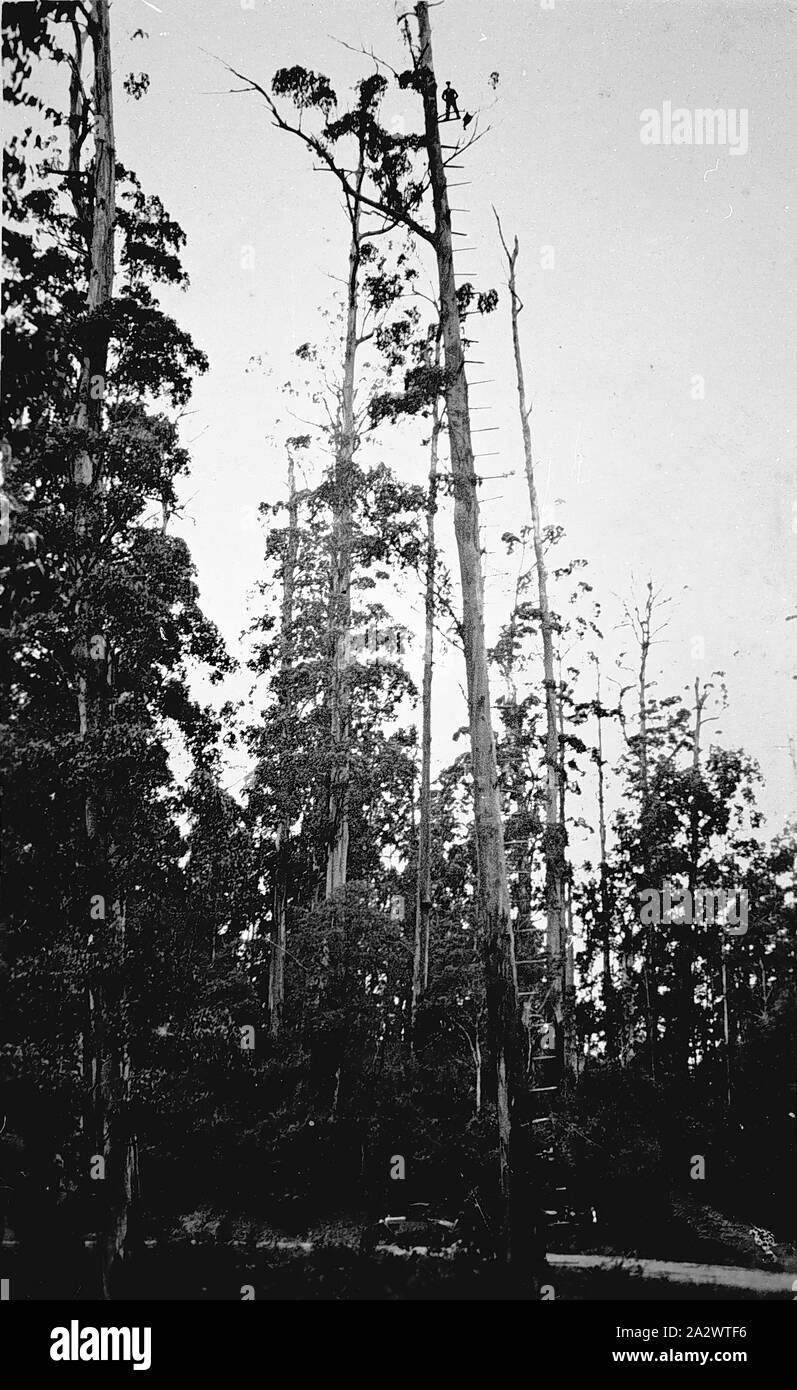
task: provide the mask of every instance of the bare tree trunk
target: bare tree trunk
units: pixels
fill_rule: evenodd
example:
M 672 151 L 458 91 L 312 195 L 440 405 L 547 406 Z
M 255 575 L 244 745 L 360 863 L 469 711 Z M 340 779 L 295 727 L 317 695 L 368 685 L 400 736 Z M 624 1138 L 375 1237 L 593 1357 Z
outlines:
M 421 771 L 417 882 L 411 1006 L 411 1029 L 413 1033 L 419 1000 L 428 983 L 429 926 L 431 905 L 431 723 L 434 638 L 436 560 L 435 519 L 437 508 L 437 485 L 438 445 L 442 422 L 438 402 L 435 398 L 430 445 L 429 486 L 426 517 L 427 535 L 425 607 L 425 638 L 422 695 Z M 440 364 L 440 335 L 438 330 L 434 363 Z
M 287 815 L 283 815 L 277 833 L 277 859 L 274 883 L 272 944 L 269 966 L 269 1022 L 271 1036 L 276 1038 L 281 1031 L 284 1002 L 285 978 L 285 958 L 287 946 L 287 903 L 290 825 Z M 280 697 L 287 732 L 293 704 L 291 685 L 293 657 L 293 610 L 298 544 L 298 504 L 296 492 L 294 459 L 289 446 L 288 453 L 288 527 L 282 577 L 283 588 L 281 614 L 280 663 L 281 684 Z
M 531 517 L 539 600 L 546 710 L 546 821 L 545 838 L 547 942 L 549 961 L 549 999 L 557 1034 L 557 1046 L 566 1069 L 572 1065 L 571 1046 L 567 1045 L 565 1020 L 567 988 L 568 959 L 573 953 L 568 941 L 564 884 L 566 873 L 565 851 L 566 828 L 561 809 L 563 787 L 562 768 L 563 750 L 560 756 L 552 621 L 549 600 L 543 535 L 536 485 L 530 424 L 531 408 L 527 404 L 518 319 L 523 306 L 517 291 L 515 272 L 520 247 L 516 236 L 511 252 L 504 238 L 500 220 L 495 212 L 501 241 L 508 263 L 512 330 L 517 389 Z
M 326 896 L 329 901 L 347 882 L 349 832 L 348 813 L 349 789 L 349 685 L 348 656 L 350 644 L 354 461 L 356 441 L 354 413 L 355 371 L 357 348 L 358 285 L 361 249 L 359 200 L 356 196 L 350 205 L 351 233 L 347 286 L 343 373 L 340 407 L 336 430 L 330 613 L 330 639 L 332 650 L 330 697 L 332 759 L 329 804 L 329 840 L 326 877 Z M 364 176 L 364 155 L 361 147 L 357 175 L 356 191 L 359 196 Z
M 463 597 L 463 635 L 468 695 L 480 907 L 484 951 L 491 1064 L 494 1070 L 498 1116 L 500 1181 L 504 1202 L 502 1242 L 504 1256 L 511 1257 L 511 1099 L 516 1077 L 518 1046 L 517 982 L 495 747 L 491 718 L 488 662 L 484 626 L 484 592 L 479 531 L 479 515 L 469 414 L 468 394 L 453 262 L 450 212 L 438 121 L 438 105 L 427 0 L 422 0 L 414 7 L 420 33 L 417 67 L 424 107 L 425 129 L 435 216 L 435 240 L 445 364 L 447 413 L 454 498 L 454 519 Z

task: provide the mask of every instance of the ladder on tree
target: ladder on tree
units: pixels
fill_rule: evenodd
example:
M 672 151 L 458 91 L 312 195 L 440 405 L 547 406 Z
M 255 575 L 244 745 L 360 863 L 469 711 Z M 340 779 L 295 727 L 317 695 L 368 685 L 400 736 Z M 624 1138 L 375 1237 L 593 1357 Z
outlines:
M 515 1101 L 519 1107 L 518 1122 L 527 1128 L 530 1149 L 534 1155 L 534 1166 L 542 1176 L 539 1206 L 548 1232 L 563 1232 L 575 1224 L 568 1216 L 568 1189 L 554 1142 L 555 1104 L 561 1093 L 562 1071 L 561 1039 L 557 1035 L 556 1024 L 546 1008 L 546 983 L 549 965 L 548 952 L 540 949 L 539 928 L 522 927 L 515 930 L 518 995 L 528 1042 L 524 1085 Z
M 526 1065 L 525 1082 L 515 1100 L 516 1123 L 529 1131 L 529 1150 L 534 1153 L 542 1133 L 544 1146 L 537 1155 L 551 1176 L 543 1185 L 540 1205 L 548 1230 L 571 1225 L 570 1221 L 559 1219 L 561 1208 L 566 1206 L 567 1188 L 557 1176 L 562 1166 L 554 1151 L 552 1107 L 561 1090 L 563 1067 L 562 1039 L 552 1016 L 544 1003 L 542 1020 L 532 1020 L 533 1000 L 544 1000 L 545 971 L 548 965 L 548 952 L 539 950 L 538 929 L 528 925 L 515 930 L 518 998 L 528 1030 L 529 1054 Z M 479 248 L 470 244 L 468 233 L 452 222 L 456 215 L 469 215 L 469 208 L 450 207 L 452 218 L 451 230 L 457 288 L 479 277 L 459 269 L 459 256 L 477 253 Z M 465 354 L 478 345 L 478 340 L 469 337 L 464 321 L 480 311 L 477 307 L 466 306 L 459 316 Z M 482 447 L 481 439 L 475 441 L 474 468 L 478 459 L 499 457 L 500 450 Z M 468 389 L 489 385 L 493 381 L 483 372 L 475 379 L 468 378 Z M 470 431 L 472 435 L 496 432 L 500 427 L 491 424 L 481 423 Z M 493 408 L 477 398 L 479 404 L 469 405 L 469 412 L 488 412 Z M 484 360 L 466 357 L 465 366 L 485 367 Z M 446 179 L 447 189 L 468 187 L 467 180 L 451 184 Z M 465 167 L 453 163 L 450 153 L 444 167 L 457 169 Z M 442 145 L 444 151 L 458 152 L 458 146 Z M 461 237 L 467 242 L 464 246 L 456 241 Z
M 555 1022 L 548 1014 L 544 989 L 549 962 L 548 951 L 540 950 L 539 929 L 532 926 L 518 928 L 515 932 L 518 997 L 528 1041 L 525 1071 L 526 1077 L 525 1095 L 529 1097 L 555 1097 L 561 1086 L 561 1057 Z M 534 1114 L 535 1106 L 528 1107 L 530 1121 L 539 1117 Z M 535 1012 L 535 1000 L 539 1010 Z

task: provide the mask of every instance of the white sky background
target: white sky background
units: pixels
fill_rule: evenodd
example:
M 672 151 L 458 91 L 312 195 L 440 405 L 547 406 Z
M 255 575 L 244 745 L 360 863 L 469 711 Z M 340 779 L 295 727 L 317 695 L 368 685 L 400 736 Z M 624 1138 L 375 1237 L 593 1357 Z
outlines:
M 500 454 L 476 465 L 484 473 L 518 472 L 480 488 L 486 547 L 489 639 L 508 615 L 515 563 L 504 558 L 499 536 L 528 520 L 503 265 L 490 207 L 495 202 L 507 232 L 520 236 L 519 283 L 526 308 L 521 320 L 544 520 L 568 529 L 556 559 L 588 558 L 587 578 L 603 606 L 607 671 L 628 640 L 614 629 L 634 574 L 639 592 L 648 576 L 674 600 L 659 657 L 667 673 L 658 693 L 671 693 L 718 668 L 726 670 L 731 707 L 720 723 L 724 744 L 742 746 L 760 761 L 767 785 L 760 800 L 774 834 L 794 807 L 797 783 L 787 744 L 796 724 L 797 623 L 784 620 L 797 609 L 797 489 L 794 434 L 796 10 L 780 0 L 558 0 L 547 10 L 536 0 L 449 0 L 431 11 L 438 82 L 451 78 L 463 109 L 479 108 L 491 131 L 467 156 L 451 204 L 471 211 L 453 218 L 477 252 L 461 260 L 479 288 L 499 287 L 500 310 L 474 328 L 486 366 L 469 372 L 496 382 L 472 391 L 472 404 L 493 406 L 473 419 L 501 430 L 474 438 Z M 283 495 L 285 436 L 302 431 L 287 415 L 279 385 L 296 374 L 295 346 L 320 337 L 319 314 L 346 268 L 346 225 L 332 178 L 314 171 L 304 147 L 272 128 L 256 95 L 218 95 L 233 83 L 211 53 L 268 85 L 277 67 L 301 64 L 325 72 L 340 95 L 371 66 L 333 40 L 371 47 L 400 69 L 406 64 L 391 0 L 257 0 L 252 10 L 227 0 L 113 0 L 117 154 L 166 205 L 188 234 L 189 291 L 164 302 L 210 356 L 211 371 L 197 387 L 184 434 L 194 461 L 182 531 L 197 563 L 203 604 L 237 652 L 252 587 L 263 574 L 263 540 L 253 519 L 257 504 Z M 640 142 L 640 112 L 669 100 L 682 107 L 749 108 L 749 152 L 732 157 L 727 147 L 645 146 Z M 452 730 L 466 722 L 461 655 L 450 650 L 435 685 L 435 766 L 450 760 Z M 425 481 L 426 453 L 386 427 L 383 455 L 407 481 Z M 138 104 L 123 94 L 123 77 L 143 69 L 152 77 L 149 94 Z M 450 566 L 457 575 L 450 510 L 445 506 L 438 527 Z M 259 353 L 272 371 L 246 374 L 249 358 Z M 416 586 L 395 612 L 420 610 Z M 705 400 L 690 398 L 694 375 L 705 377 Z M 691 658 L 694 636 L 705 638 L 705 660 Z M 543 246 L 554 247 L 554 269 L 540 266 Z M 255 268 L 240 265 L 246 246 L 255 248 Z M 592 788 L 577 809 L 594 817 Z M 413 111 L 403 97 L 383 115 Z M 245 676 L 227 694 L 245 693 Z M 141 26 L 149 40 L 129 38 Z

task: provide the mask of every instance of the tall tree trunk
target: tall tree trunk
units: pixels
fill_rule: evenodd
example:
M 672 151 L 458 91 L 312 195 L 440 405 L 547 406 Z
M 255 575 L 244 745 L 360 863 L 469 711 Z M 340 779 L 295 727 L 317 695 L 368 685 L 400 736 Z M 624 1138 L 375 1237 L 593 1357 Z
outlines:
M 562 869 L 563 878 L 564 918 L 562 961 L 562 1017 L 564 1073 L 573 1083 L 577 1082 L 579 1072 L 578 1041 L 576 1025 L 576 1001 L 572 915 L 572 884 L 564 863 Z M 560 753 L 558 764 L 559 808 L 559 825 L 566 828 L 566 781 L 564 767 L 565 733 L 564 728 L 564 686 L 561 669 L 561 659 L 559 659 L 558 706 L 558 742 Z
M 552 621 L 548 593 L 548 579 L 534 465 L 530 423 L 531 408 L 527 403 L 518 319 L 523 306 L 517 291 L 516 272 L 519 244 L 516 236 L 511 252 L 505 241 L 499 217 L 495 212 L 499 233 L 508 264 L 512 331 L 517 390 L 531 518 L 539 601 L 546 711 L 546 821 L 545 836 L 547 945 L 549 961 L 549 998 L 557 1035 L 557 1047 L 566 1070 L 573 1069 L 571 1028 L 566 1028 L 568 957 L 572 958 L 572 947 L 568 942 L 565 890 L 566 864 L 565 856 L 566 827 L 562 813 L 563 793 L 562 761 L 563 749 L 560 755 Z
M 351 235 L 347 284 L 343 371 L 339 416 L 336 429 L 330 612 L 330 637 L 332 661 L 330 700 L 332 758 L 329 804 L 329 837 L 326 878 L 326 896 L 328 900 L 346 884 L 349 840 L 348 804 L 349 798 L 349 680 L 348 663 L 351 622 L 351 583 L 355 433 L 354 404 L 357 339 L 358 289 L 361 247 L 360 232 L 360 205 L 358 196 L 350 203 Z M 364 176 L 364 154 L 361 146 L 355 191 L 360 194 Z
M 82 70 L 85 35 L 76 17 L 71 23 L 75 42 L 75 52 L 71 67 L 69 99 L 70 103 L 68 160 L 68 185 L 74 203 L 82 205 L 81 172 L 80 163 L 81 137 L 83 130 L 85 107 L 82 80 Z
M 685 921 L 682 927 L 682 938 L 677 947 L 676 956 L 676 1007 L 673 1020 L 675 1027 L 675 1043 L 673 1060 L 677 1071 L 688 1078 L 693 1038 L 694 1016 L 694 996 L 693 965 L 694 949 L 692 933 L 699 929 L 694 915 L 695 893 L 698 886 L 700 853 L 700 819 L 699 796 L 701 777 L 701 739 L 703 714 L 709 691 L 700 688 L 699 676 L 695 681 L 694 724 L 692 734 L 692 760 L 689 802 L 689 842 L 687 884 L 693 909 L 693 923 Z
M 81 740 L 93 740 L 107 717 L 107 706 L 113 698 L 113 660 L 108 641 L 80 591 L 101 542 L 105 489 L 95 448 L 102 430 L 110 330 L 101 313 L 112 300 L 114 268 L 115 156 L 108 0 L 94 0 L 88 22 L 94 61 L 94 158 L 88 306 L 90 322 L 73 423 L 86 433 L 86 446 L 75 463 L 74 477 L 77 488 L 75 527 L 77 550 L 77 638 L 75 646 L 78 727 Z M 110 951 L 123 956 L 126 948 L 127 921 L 123 887 L 116 871 L 117 857 L 102 790 L 102 779 L 95 769 L 86 793 L 84 811 L 92 906 L 90 930 L 94 961 L 86 994 L 86 1037 L 83 1041 L 84 1074 L 89 1090 L 86 1136 L 94 1153 L 104 1164 L 105 1226 L 100 1243 L 102 1296 L 111 1297 L 111 1271 L 127 1240 L 131 1209 L 139 1195 L 137 1143 L 128 1125 L 131 1063 L 125 1040 L 111 1035 L 113 1028 L 122 1029 L 123 989 L 108 990 L 104 967 Z M 80 118 L 80 84 L 74 69 L 70 95 L 72 118 Z M 69 168 L 74 175 L 78 153 L 74 129 L 70 128 Z M 83 212 L 76 178 L 73 184 L 77 215 Z M 83 42 L 76 36 L 76 66 L 79 71 Z
M 271 1037 L 279 1036 L 282 1026 L 285 984 L 285 960 L 287 945 L 287 902 L 289 863 L 289 840 L 290 828 L 288 814 L 283 814 L 277 832 L 276 867 L 273 886 L 272 941 L 269 968 L 269 1021 Z M 289 445 L 288 452 L 288 527 L 282 577 L 283 588 L 281 612 L 280 665 L 281 683 L 280 698 L 287 737 L 292 713 L 293 613 L 296 568 L 298 551 L 298 505 L 295 481 L 295 462 Z
M 500 1182 L 504 1201 L 502 1237 L 503 1255 L 512 1257 L 511 1139 L 512 1133 L 511 1107 L 518 1066 L 518 1035 L 517 980 L 494 738 L 492 730 L 488 664 L 484 626 L 484 593 L 479 531 L 479 517 L 463 345 L 456 293 L 449 203 L 438 121 L 437 87 L 434 70 L 428 4 L 422 0 L 414 7 L 420 35 L 417 68 L 424 108 L 425 129 L 435 217 L 435 239 L 443 342 L 445 353 L 446 401 L 454 498 L 454 521 L 463 596 L 463 633 L 469 712 L 480 910 L 485 965 L 490 1055 L 495 1081 L 498 1117 Z
M 721 952 L 721 973 L 723 1012 L 723 1034 L 724 1046 L 723 1050 L 725 1091 L 725 1103 L 728 1114 L 732 1107 L 732 1075 L 730 1001 L 729 995 L 730 981 L 726 943 L 722 941 L 720 946 Z
M 655 603 L 652 581 L 648 581 L 644 611 L 635 610 L 637 625 L 632 627 L 639 643 L 640 657 L 638 688 L 639 731 L 637 757 L 640 794 L 640 855 L 643 872 L 643 888 L 660 887 L 653 880 L 653 858 L 651 851 L 648 722 L 648 696 L 647 665 L 653 638 L 652 619 Z M 656 1081 L 658 1058 L 659 999 L 658 988 L 658 957 L 656 931 L 652 924 L 646 927 L 643 978 L 644 982 L 647 1042 L 651 1078 Z
M 615 1010 L 615 997 L 612 978 L 611 949 L 611 915 L 608 886 L 607 843 L 605 808 L 605 791 L 602 728 L 603 719 L 601 697 L 600 667 L 596 660 L 596 703 L 599 836 L 600 854 L 599 906 L 602 953 L 602 999 L 604 1010 L 604 1020 L 606 1055 L 609 1060 L 616 1058 L 618 1050 L 616 1032 L 617 1020 Z
M 527 822 L 529 806 L 521 742 L 523 717 L 519 704 L 515 668 L 518 612 L 521 600 L 521 585 L 525 570 L 525 544 L 522 549 L 509 625 L 505 675 L 507 695 L 502 707 L 502 717 L 509 747 L 508 757 L 509 779 L 514 810 L 524 828 L 523 834 L 506 843 L 515 851 L 509 856 L 508 867 L 511 882 L 514 874 L 513 895 L 521 931 L 530 927 L 531 907 L 531 864 L 533 853 L 525 827 Z
M 436 559 L 435 520 L 437 508 L 437 490 L 438 446 L 442 423 L 438 402 L 435 398 L 430 445 L 429 485 L 426 518 L 427 541 L 425 591 L 425 636 L 422 693 L 421 769 L 416 900 L 411 1007 L 411 1025 L 413 1032 L 419 1000 L 428 983 L 429 928 L 431 905 L 431 725 L 434 640 Z M 435 365 L 440 363 L 440 332 L 436 338 Z

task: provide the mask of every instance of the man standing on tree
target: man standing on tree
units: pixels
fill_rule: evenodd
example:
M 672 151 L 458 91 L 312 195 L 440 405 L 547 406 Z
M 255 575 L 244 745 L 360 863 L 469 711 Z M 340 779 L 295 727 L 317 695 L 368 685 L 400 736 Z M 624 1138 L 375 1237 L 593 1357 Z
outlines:
M 455 114 L 455 118 L 460 120 L 460 113 L 458 107 L 458 94 L 451 84 L 449 80 L 443 90 L 442 95 L 446 108 L 445 115 L 443 119 L 447 121 L 452 118 L 452 110 Z

